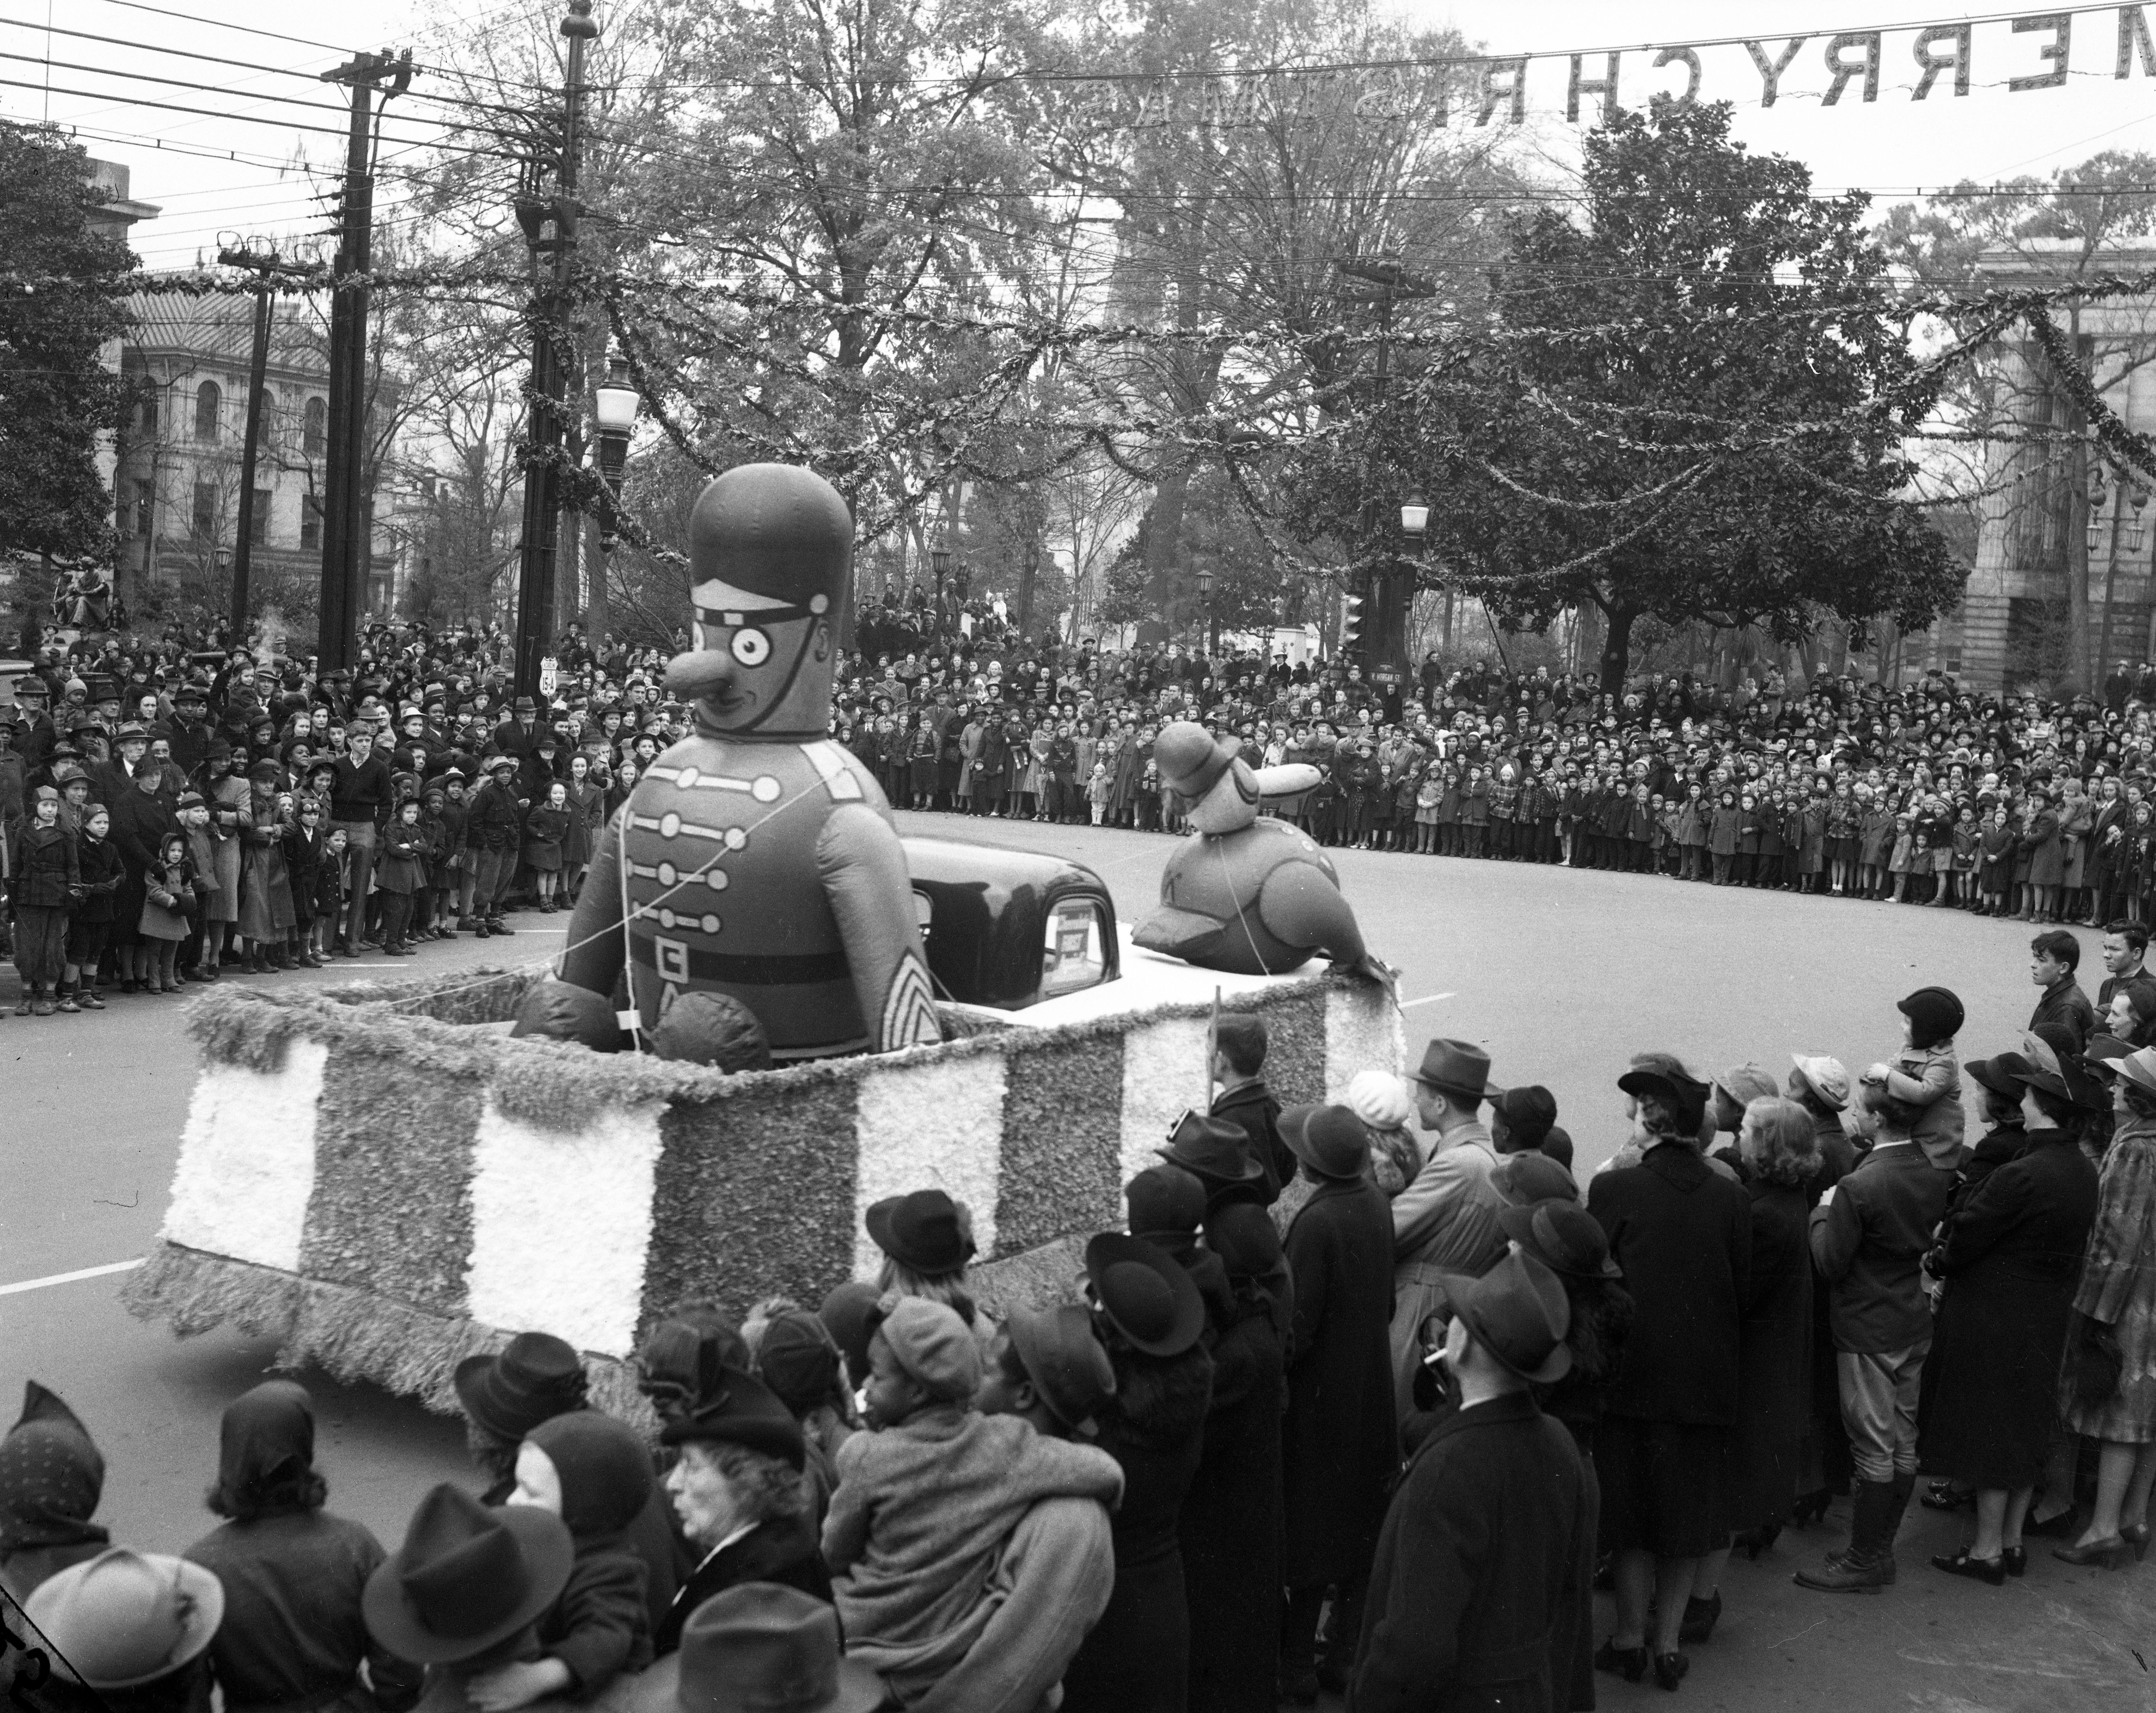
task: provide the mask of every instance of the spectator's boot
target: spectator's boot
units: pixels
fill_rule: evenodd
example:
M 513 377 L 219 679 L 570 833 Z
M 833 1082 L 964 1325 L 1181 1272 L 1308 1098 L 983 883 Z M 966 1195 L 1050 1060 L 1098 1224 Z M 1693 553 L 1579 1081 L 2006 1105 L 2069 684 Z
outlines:
M 513 934 L 515 931 L 506 925 L 499 915 L 488 918 L 485 926 L 488 934 L 497 936 L 506 936 Z
M 93 985 L 82 989 L 77 995 L 80 1009 L 100 1011 L 106 1008 L 98 988 Z
M 62 981 L 56 989 L 58 997 L 55 1006 L 45 1008 L 62 1013 L 79 1013 L 81 1007 L 75 999 L 74 985 Z
M 1794 1580 L 1800 1586 L 1824 1592 L 1875 1592 L 1896 1581 L 1896 1569 L 1892 1545 L 1896 1526 L 1914 1479 L 1909 1477 L 1907 1489 L 1896 1483 L 1859 1482 L 1855 1484 L 1851 1539 L 1847 1548 L 1828 1554 L 1821 1569 L 1796 1572 Z

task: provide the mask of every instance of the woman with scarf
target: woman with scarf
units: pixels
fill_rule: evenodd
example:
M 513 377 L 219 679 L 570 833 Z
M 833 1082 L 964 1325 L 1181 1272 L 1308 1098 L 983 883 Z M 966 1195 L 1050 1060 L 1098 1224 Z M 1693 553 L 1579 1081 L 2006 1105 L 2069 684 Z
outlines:
M 111 819 L 110 839 L 124 865 L 121 885 L 116 895 L 112 938 L 119 991 L 153 990 L 157 955 L 157 942 L 145 938 L 141 927 L 152 874 L 160 866 L 164 838 L 178 831 L 177 820 L 162 794 L 162 769 L 146 759 L 108 805 Z
M 205 934 L 201 963 L 213 975 L 225 954 L 228 936 L 239 920 L 243 838 L 252 822 L 252 796 L 248 780 L 232 774 L 232 749 L 221 738 L 210 743 L 205 764 L 208 777 L 204 795 L 208 810 L 208 834 L 211 843 L 212 867 L 204 872 L 213 886 L 204 902 Z
M 100 1498 L 105 1464 L 82 1423 L 59 1397 L 33 1380 L 26 1383 L 22 1415 L 0 1442 L 0 1587 L 18 1603 L 57 1572 L 98 1556 L 110 1543 L 106 1530 L 91 1520 Z
M 225 1591 L 225 1616 L 211 1647 L 212 1667 L 228 1713 L 302 1705 L 316 1713 L 396 1713 L 418 1699 L 421 1673 L 371 1641 L 361 1608 L 365 1582 L 387 1555 L 365 1526 L 324 1510 L 327 1484 L 313 1466 L 314 1422 L 310 1399 L 302 1386 L 281 1379 L 257 1386 L 227 1407 L 221 1422 L 218 1475 L 205 1497 L 209 1510 L 227 1520 L 187 1549 L 183 1557 L 214 1572 Z M 360 1680 L 364 1662 L 372 1690 Z
M 244 973 L 252 974 L 291 967 L 285 944 L 295 923 L 283 844 L 292 826 L 291 800 L 285 790 L 285 776 L 281 764 L 268 759 L 258 762 L 249 772 L 248 821 L 240 836 L 241 856 L 239 893 L 239 929 L 244 951 Z M 365 909 L 364 900 L 354 900 L 355 911 Z

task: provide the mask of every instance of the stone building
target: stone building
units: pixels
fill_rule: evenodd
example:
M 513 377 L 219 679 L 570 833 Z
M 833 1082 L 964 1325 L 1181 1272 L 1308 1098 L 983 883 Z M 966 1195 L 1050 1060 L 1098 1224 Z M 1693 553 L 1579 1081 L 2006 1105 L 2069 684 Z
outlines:
M 1979 688 L 2048 688 L 2064 682 L 2075 666 L 2072 630 L 2076 620 L 2086 627 L 2086 662 L 2097 685 L 2122 657 L 2137 661 L 2156 655 L 2156 600 L 2152 598 L 2152 549 L 2156 548 L 2156 514 L 2148 486 L 2096 454 L 2087 432 L 2085 412 L 2034 339 L 2025 333 L 2002 346 L 1984 371 L 1979 418 L 2011 425 L 2013 433 L 1984 443 L 1979 468 L 1984 477 L 1973 567 L 1960 609 L 1925 639 L 1927 659 Z M 2058 306 L 2054 317 L 2107 404 L 2134 430 L 2156 431 L 2156 294 Z M 2076 276 L 2137 275 L 2156 269 L 2156 250 L 2106 251 L 2084 265 L 2078 244 L 2045 239 L 1985 255 L 1981 264 L 1989 283 L 2003 287 L 2064 285 Z
M 228 607 L 246 424 L 254 298 L 243 295 L 196 296 L 147 291 L 131 300 L 135 325 L 122 349 L 122 367 L 134 394 L 133 410 L 121 435 L 116 485 L 121 589 L 135 610 L 222 612 Z M 256 609 L 314 607 L 319 591 L 328 392 L 326 330 L 318 310 L 305 300 L 284 297 L 276 301 L 259 419 L 250 577 Z M 364 610 L 387 614 L 393 600 L 396 559 L 379 525 L 375 530 Z

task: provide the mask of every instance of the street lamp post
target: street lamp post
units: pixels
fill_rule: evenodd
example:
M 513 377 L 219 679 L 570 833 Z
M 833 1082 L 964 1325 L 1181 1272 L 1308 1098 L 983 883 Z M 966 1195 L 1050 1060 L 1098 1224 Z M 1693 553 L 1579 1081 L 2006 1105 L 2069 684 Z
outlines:
M 1418 557 L 1426 553 L 1430 506 L 1418 495 L 1404 502 L 1399 508 L 1402 531 L 1414 543 Z M 1407 620 L 1411 616 L 1414 577 L 1413 561 L 1404 565 L 1401 580 L 1406 585 L 1401 595 L 1402 610 L 1398 630 L 1404 645 Z M 1443 646 L 1450 649 L 1453 620 L 1453 593 L 1447 581 L 1440 632 Z
M 597 465 L 608 501 L 601 524 L 600 545 L 603 554 L 610 554 L 617 542 L 616 522 L 629 440 L 639 414 L 640 395 L 629 380 L 626 360 L 619 355 L 611 358 L 608 382 L 594 391 L 594 413 L 597 426 Z M 603 565 L 598 574 L 605 575 Z
M 934 584 L 934 610 L 936 628 L 941 633 L 947 619 L 945 596 L 946 580 L 949 574 L 952 555 L 947 548 L 940 547 L 932 549 L 930 555 Z
M 1213 594 L 1214 585 L 1214 573 L 1208 567 L 1198 571 L 1197 580 L 1201 602 L 1201 634 L 1207 639 L 1209 662 L 1218 652 L 1218 635 L 1213 613 Z

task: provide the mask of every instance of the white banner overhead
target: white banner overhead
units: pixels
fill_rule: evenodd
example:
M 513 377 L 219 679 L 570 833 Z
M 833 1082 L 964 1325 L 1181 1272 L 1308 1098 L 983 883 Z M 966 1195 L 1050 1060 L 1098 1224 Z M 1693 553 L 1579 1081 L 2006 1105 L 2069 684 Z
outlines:
M 1337 118 L 1345 111 L 1371 119 L 1417 117 L 1436 126 L 1525 123 L 1532 113 L 1592 125 L 1660 95 L 1774 107 L 1779 102 L 1815 101 L 1822 111 L 1841 105 L 1965 98 L 1978 91 L 2018 94 L 2066 88 L 2071 78 L 2156 79 L 2156 38 L 2142 3 L 1978 16 L 1952 22 L 1890 23 L 1838 32 L 1760 38 L 1743 36 L 1455 58 L 1225 69 L 1216 74 L 1131 75 L 1088 80 L 1104 116 L 1132 127 L 1229 127 Z

